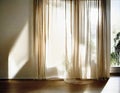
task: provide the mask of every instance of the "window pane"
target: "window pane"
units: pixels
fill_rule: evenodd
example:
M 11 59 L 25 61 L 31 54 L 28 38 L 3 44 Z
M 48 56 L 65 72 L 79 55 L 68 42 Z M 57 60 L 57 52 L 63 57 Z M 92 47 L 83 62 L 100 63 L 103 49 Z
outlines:
M 120 66 L 120 0 L 111 0 L 111 64 L 112 68 L 114 66 Z

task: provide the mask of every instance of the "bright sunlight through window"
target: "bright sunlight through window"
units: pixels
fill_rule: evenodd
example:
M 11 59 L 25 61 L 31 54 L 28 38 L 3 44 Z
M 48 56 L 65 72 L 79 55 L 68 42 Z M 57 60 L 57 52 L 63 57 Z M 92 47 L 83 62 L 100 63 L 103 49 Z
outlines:
M 67 2 L 66 7 L 67 7 L 65 11 L 65 2 L 60 2 L 57 6 L 53 4 L 55 3 L 53 2 L 49 3 L 49 7 L 47 4 L 46 9 L 46 27 L 49 36 L 47 37 L 46 46 L 46 65 L 47 73 L 46 71 L 47 78 L 55 78 L 59 77 L 61 78 L 65 75 L 63 75 L 65 68 L 65 44 L 66 39 L 65 35 L 66 31 L 64 30 L 68 30 L 67 33 L 67 47 L 68 57 L 72 57 L 71 51 L 72 51 L 71 45 L 71 41 L 74 41 L 71 38 L 71 32 L 70 34 L 71 24 L 71 20 L 74 24 L 74 18 L 69 18 L 71 17 L 70 7 L 70 2 Z M 98 11 L 98 8 L 92 7 L 90 11 L 90 21 L 92 34 L 91 36 L 92 48 L 93 52 L 92 57 L 93 61 L 95 59 L 96 47 L 96 32 L 98 21 L 98 19 L 101 15 L 100 11 Z M 80 45 L 80 46 L 84 52 L 83 52 L 84 54 L 86 50 L 85 45 Z M 90 76 L 90 72 L 89 70 L 88 77 Z M 71 61 L 71 58 L 68 58 L 68 60 L 70 59 Z M 89 65 L 88 68 L 89 69 L 90 69 Z M 83 70 L 84 72 L 84 68 L 83 66 Z M 66 11 L 66 16 L 65 14 Z M 99 14 L 99 17 L 98 16 Z

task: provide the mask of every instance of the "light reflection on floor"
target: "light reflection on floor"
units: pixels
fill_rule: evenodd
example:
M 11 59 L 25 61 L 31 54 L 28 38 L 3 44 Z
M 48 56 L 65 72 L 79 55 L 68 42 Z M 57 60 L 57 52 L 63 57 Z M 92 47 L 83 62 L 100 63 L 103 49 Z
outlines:
M 103 89 L 104 90 L 100 93 L 120 93 L 120 88 L 117 86 L 120 86 L 120 76 L 119 78 L 117 77 L 111 77 L 108 81 L 107 83 Z

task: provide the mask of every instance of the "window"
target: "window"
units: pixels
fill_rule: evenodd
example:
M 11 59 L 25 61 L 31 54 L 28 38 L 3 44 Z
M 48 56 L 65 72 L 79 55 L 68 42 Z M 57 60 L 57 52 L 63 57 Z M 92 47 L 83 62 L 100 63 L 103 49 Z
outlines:
M 111 72 L 114 73 L 120 73 L 120 11 L 119 13 L 120 7 L 120 0 L 111 0 Z
M 118 66 L 117 67 L 119 66 L 120 68 L 120 11 L 119 13 L 120 7 L 119 8 L 120 4 L 120 0 L 111 0 L 111 66 L 114 67 Z

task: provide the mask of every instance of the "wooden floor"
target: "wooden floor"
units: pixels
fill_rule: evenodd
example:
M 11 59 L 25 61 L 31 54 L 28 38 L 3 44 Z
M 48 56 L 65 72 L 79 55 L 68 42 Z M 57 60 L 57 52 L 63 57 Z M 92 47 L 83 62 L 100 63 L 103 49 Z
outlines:
M 85 83 L 70 84 L 63 82 L 65 81 L 59 80 L 49 80 L 45 81 L 35 80 L 0 80 L 0 93 L 120 93 L 120 77 L 114 76 L 116 77 L 112 77 L 107 81 L 108 80 L 104 81 L 103 80 L 99 81 L 92 81 Z

